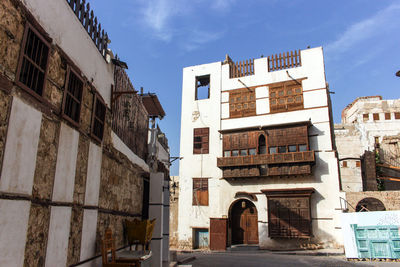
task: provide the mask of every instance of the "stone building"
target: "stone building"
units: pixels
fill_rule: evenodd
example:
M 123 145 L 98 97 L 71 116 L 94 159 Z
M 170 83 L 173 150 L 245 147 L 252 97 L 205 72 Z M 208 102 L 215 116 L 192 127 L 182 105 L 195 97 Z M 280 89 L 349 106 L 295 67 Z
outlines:
M 168 210 L 164 208 L 167 221 L 148 208 L 153 195 L 165 191 L 162 185 L 169 175 L 169 149 L 164 149 L 163 159 L 151 149 L 160 142 L 148 142 L 149 106 L 144 104 L 143 96 L 137 94 L 123 68 L 126 64 L 115 58 L 107 47 L 108 37 L 84 1 L 60 0 L 5 0 L 0 3 L 0 216 L 0 266 L 89 266 L 99 262 L 100 242 L 107 227 L 112 228 L 117 248 L 125 247 L 126 243 L 123 228 L 124 219 L 157 218 L 156 227 L 168 229 Z M 168 253 L 162 253 L 165 238 L 156 236 L 153 249 L 157 249 L 154 266 L 160 266 L 162 261 L 168 261 Z M 161 186 L 153 189 L 151 183 L 156 186 L 155 180 L 161 180 Z
M 342 120 L 341 124 L 335 124 L 335 138 L 340 160 L 340 168 L 342 187 L 345 192 L 357 192 L 378 190 L 377 185 L 375 180 L 376 176 L 368 180 L 366 176 L 367 168 L 372 165 L 375 170 L 375 150 L 381 163 L 396 167 L 400 167 L 400 163 L 399 159 L 400 153 L 400 99 L 388 100 L 382 100 L 381 96 L 358 97 L 342 111 Z M 382 179 L 382 189 L 396 190 L 400 189 L 400 183 L 386 179 Z M 399 172 L 389 168 L 380 168 L 380 176 L 400 177 Z M 373 152 L 372 162 L 368 164 L 365 162 L 365 151 Z M 372 180 L 373 184 L 367 185 Z
M 197 248 L 208 247 L 215 250 L 223 250 L 234 244 L 252 244 L 265 248 L 330 247 L 342 245 L 339 221 L 340 209 L 340 198 L 345 196 L 340 192 L 338 162 L 334 145 L 330 97 L 326 83 L 322 47 L 295 51 L 258 59 L 234 62 L 227 56 L 224 61 L 183 68 L 182 108 L 180 154 L 179 197 L 178 247 L 183 248 Z

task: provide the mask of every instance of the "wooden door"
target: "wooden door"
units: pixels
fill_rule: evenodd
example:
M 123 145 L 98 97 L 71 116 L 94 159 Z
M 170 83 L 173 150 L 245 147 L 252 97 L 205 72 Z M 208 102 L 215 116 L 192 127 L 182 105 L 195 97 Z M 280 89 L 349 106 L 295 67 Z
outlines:
M 242 200 L 235 203 L 232 209 L 231 215 L 232 237 L 232 244 L 258 244 L 258 218 L 257 211 L 253 203 L 246 200 Z M 246 202 L 244 206 L 242 206 L 242 202 Z
M 210 249 L 213 250 L 226 250 L 227 236 L 227 219 L 223 218 L 210 218 Z

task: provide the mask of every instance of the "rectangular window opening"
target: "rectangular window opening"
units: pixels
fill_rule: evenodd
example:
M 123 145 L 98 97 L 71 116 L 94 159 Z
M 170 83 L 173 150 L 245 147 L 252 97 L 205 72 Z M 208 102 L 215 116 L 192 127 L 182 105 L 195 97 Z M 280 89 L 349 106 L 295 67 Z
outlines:
M 94 101 L 94 105 L 92 117 L 92 123 L 91 132 L 94 137 L 100 142 L 101 142 L 103 138 L 106 110 L 106 106 L 97 94 L 95 94 Z
M 302 152 L 307 151 L 307 145 L 303 144 L 301 145 L 299 145 L 299 151 Z
M 196 83 L 195 100 L 209 99 L 210 97 L 210 75 L 203 75 L 205 76 L 200 76 L 196 77 Z
M 391 113 L 385 113 L 385 120 L 391 120 Z
M 68 120 L 75 124 L 79 124 L 82 96 L 83 86 L 83 82 L 75 72 L 70 68 L 68 68 L 67 75 L 67 79 L 66 88 L 64 91 L 64 96 L 63 107 L 62 109 L 64 116 L 65 114 Z
M 17 84 L 19 85 L 29 93 L 36 97 L 42 97 L 45 85 L 46 77 L 48 66 L 48 61 L 50 49 L 50 45 L 28 22 L 24 34 L 23 45 L 21 52 L 17 70 Z
M 192 205 L 195 206 L 207 206 L 209 205 L 208 194 L 208 178 L 193 178 L 193 196 Z
M 297 146 L 295 145 L 289 145 L 288 148 L 288 152 L 296 152 L 297 150 Z
M 208 154 L 209 152 L 209 128 L 196 128 L 194 129 L 193 148 L 193 154 Z
M 363 120 L 364 122 L 369 120 L 369 114 L 363 114 Z
M 374 113 L 373 116 L 373 120 L 375 121 L 379 120 L 379 113 Z

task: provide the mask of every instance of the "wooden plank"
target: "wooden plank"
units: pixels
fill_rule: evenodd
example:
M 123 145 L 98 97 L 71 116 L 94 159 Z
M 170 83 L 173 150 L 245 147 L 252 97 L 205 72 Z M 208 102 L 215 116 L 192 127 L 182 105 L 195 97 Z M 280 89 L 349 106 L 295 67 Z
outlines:
M 301 66 L 301 56 L 300 49 L 298 53 L 299 61 L 299 66 Z

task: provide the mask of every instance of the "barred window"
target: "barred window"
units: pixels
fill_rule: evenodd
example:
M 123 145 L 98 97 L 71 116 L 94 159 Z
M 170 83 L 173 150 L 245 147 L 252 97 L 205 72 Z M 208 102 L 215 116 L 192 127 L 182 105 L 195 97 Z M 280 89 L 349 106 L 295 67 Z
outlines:
M 66 87 L 64 91 L 64 98 L 62 111 L 66 118 L 71 122 L 75 124 L 79 124 L 82 96 L 83 86 L 83 82 L 75 72 L 69 67 L 68 67 L 66 83 Z
M 94 101 L 94 107 L 92 115 L 92 125 L 91 130 L 92 136 L 98 140 L 100 142 L 102 141 L 104 129 L 105 117 L 106 111 L 106 107 L 104 103 L 101 99 L 97 94 L 95 94 Z
M 20 57 L 17 70 L 17 84 L 35 97 L 39 97 L 43 96 L 48 65 L 48 61 L 50 49 L 49 43 L 27 22 L 24 34 Z

